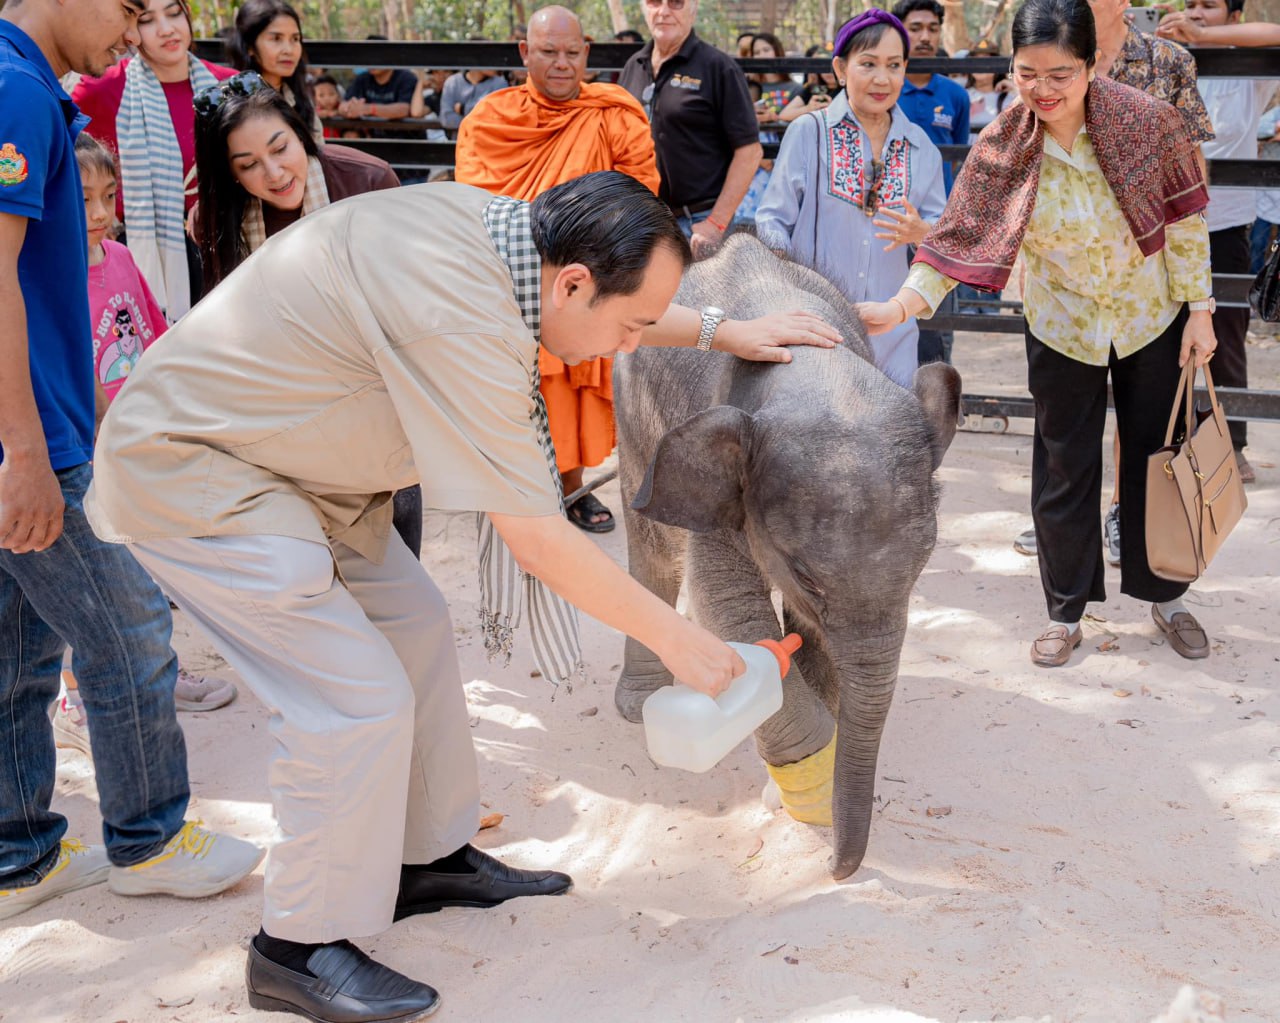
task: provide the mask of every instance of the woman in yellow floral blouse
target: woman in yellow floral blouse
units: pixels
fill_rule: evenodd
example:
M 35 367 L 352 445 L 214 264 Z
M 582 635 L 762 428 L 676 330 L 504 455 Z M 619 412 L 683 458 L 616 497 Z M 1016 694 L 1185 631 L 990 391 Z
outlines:
M 1080 622 L 1088 600 L 1105 600 L 1101 538 L 1097 529 L 1102 477 L 1102 444 L 1110 375 L 1121 446 L 1121 592 L 1152 603 L 1153 620 L 1179 654 L 1193 659 L 1209 655 L 1207 635 L 1181 601 L 1187 585 L 1154 577 L 1145 557 L 1145 459 L 1161 445 L 1182 366 L 1189 357 L 1205 363 L 1214 350 L 1205 184 L 1184 122 L 1173 108 L 1127 86 L 1094 75 L 1096 40 L 1092 14 L 1086 0 L 1027 0 L 1014 19 L 1012 73 L 1023 102 L 1005 110 L 970 153 L 939 223 L 921 245 L 907 282 L 891 300 L 857 307 L 871 334 L 887 331 L 911 316 L 929 316 L 956 283 L 999 291 L 1020 252 L 1027 268 L 1024 302 L 1029 387 L 1036 403 L 1031 505 L 1049 621 L 1032 645 L 1031 659 L 1042 667 L 1065 664 L 1081 641 Z

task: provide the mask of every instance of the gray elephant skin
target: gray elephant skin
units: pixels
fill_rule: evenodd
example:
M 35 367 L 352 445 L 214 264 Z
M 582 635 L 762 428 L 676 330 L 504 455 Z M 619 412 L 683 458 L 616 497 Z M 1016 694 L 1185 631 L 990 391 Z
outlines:
M 797 631 L 805 641 L 784 681 L 784 706 L 756 732 L 757 749 L 772 773 L 800 763 L 826 771 L 834 836 L 833 877 L 842 880 L 858 870 L 867 849 L 879 744 L 897 680 L 911 590 L 936 544 L 938 492 L 934 474 L 957 430 L 961 378 L 951 366 L 933 363 L 918 370 L 908 391 L 875 369 L 864 330 L 840 292 L 816 272 L 778 257 L 750 235 L 732 235 L 716 255 L 689 268 L 676 300 L 695 309 L 716 305 L 738 320 L 794 309 L 817 313 L 842 332 L 843 343 L 834 349 L 792 347 L 790 364 L 747 362 L 725 354 L 684 349 L 643 349 L 615 360 L 615 404 L 630 573 L 672 606 L 686 574 L 695 620 L 726 641 L 751 642 Z M 644 699 L 673 680 L 653 652 L 629 639 L 614 699 L 625 719 L 639 722 Z M 782 629 L 770 595 L 776 588 L 782 596 Z

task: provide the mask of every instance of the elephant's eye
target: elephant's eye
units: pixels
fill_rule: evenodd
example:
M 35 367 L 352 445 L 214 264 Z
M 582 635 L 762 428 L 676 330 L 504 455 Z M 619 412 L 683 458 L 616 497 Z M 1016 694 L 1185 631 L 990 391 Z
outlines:
M 803 589 L 816 600 L 824 599 L 825 593 L 805 564 L 797 559 L 791 561 L 791 570 L 796 580 Z

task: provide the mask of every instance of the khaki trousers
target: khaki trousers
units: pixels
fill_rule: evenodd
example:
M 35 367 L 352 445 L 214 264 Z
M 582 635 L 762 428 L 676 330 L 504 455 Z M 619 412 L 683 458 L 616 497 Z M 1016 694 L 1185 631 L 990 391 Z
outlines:
M 314 943 L 375 934 L 391 925 L 402 863 L 428 863 L 461 847 L 477 833 L 479 806 L 477 770 L 449 612 L 441 592 L 394 532 L 383 565 L 374 565 L 344 546 L 269 535 L 150 540 L 130 545 L 138 561 L 205 632 L 269 711 L 274 747 L 267 775 L 281 835 L 267 859 L 263 928 L 275 938 Z

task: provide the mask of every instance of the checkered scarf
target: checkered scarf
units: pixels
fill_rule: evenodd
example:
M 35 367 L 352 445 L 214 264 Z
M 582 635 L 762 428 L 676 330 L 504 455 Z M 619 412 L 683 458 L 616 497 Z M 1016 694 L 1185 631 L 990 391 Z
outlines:
M 522 609 L 528 610 L 535 663 L 544 677 L 557 684 L 583 672 L 576 610 L 534 577 L 522 572 L 487 515 L 479 514 L 479 557 L 480 613 L 486 651 L 490 658 L 500 655 L 509 663 L 514 632 L 521 623 Z M 528 330 L 540 340 L 540 283 L 541 260 L 532 238 L 529 203 L 503 197 L 486 204 L 483 221 L 496 249 L 511 273 L 515 297 Z M 535 355 L 532 367 L 531 419 L 563 509 L 562 481 L 558 472 L 545 404 L 541 395 L 538 360 Z
M 326 207 L 330 202 L 321 162 L 317 157 L 309 157 L 307 178 L 305 185 L 302 209 L 302 217 Z M 266 242 L 266 229 L 260 200 L 251 196 L 246 204 L 241 226 L 241 236 L 250 255 Z

